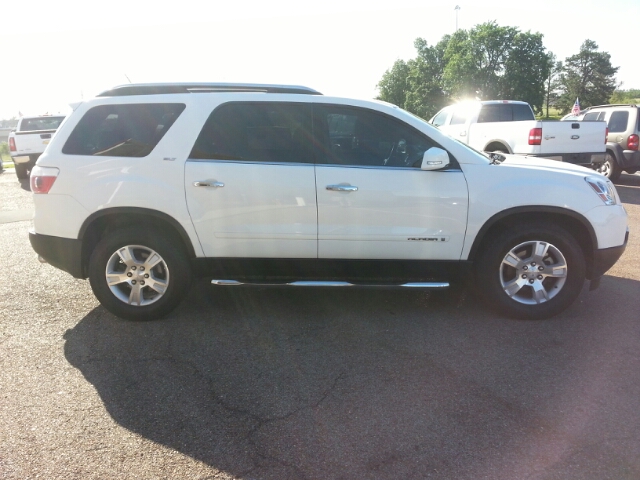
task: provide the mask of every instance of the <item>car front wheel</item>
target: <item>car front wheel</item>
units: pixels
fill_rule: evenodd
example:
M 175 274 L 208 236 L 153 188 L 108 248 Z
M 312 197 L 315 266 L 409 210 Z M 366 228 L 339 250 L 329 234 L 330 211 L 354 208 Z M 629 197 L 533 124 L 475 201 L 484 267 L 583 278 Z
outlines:
M 525 319 L 540 319 L 552 317 L 563 311 L 574 302 L 583 287 L 586 274 L 586 264 L 581 247 L 570 233 L 558 226 L 533 223 L 520 225 L 501 233 L 490 239 L 476 266 L 475 277 L 483 299 L 488 305 L 511 317 Z
M 163 317 L 174 309 L 180 302 L 188 289 L 191 279 L 191 273 L 189 260 L 182 250 L 164 237 L 155 229 L 141 229 L 131 228 L 111 233 L 98 243 L 91 256 L 89 266 L 89 280 L 94 293 L 103 306 L 116 316 L 129 320 L 152 320 Z

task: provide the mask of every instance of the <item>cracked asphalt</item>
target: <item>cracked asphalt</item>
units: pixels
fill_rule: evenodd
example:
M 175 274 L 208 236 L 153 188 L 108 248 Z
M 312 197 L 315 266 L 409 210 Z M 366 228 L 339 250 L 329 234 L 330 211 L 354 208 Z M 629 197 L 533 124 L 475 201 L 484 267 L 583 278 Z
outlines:
M 479 306 L 464 288 L 436 293 L 405 291 L 211 287 L 204 281 L 197 282 L 184 303 L 168 319 L 150 323 L 123 322 L 102 309 L 92 294 L 88 283 L 38 262 L 27 240 L 32 202 L 27 183 L 20 184 L 12 171 L 0 174 L 0 327 L 0 479 L 281 479 L 599 479 L 639 479 L 640 471 L 640 175 L 623 175 L 617 187 L 630 215 L 631 237 L 626 253 L 593 293 L 585 289 L 572 308 L 550 321 L 516 321 L 504 319 Z

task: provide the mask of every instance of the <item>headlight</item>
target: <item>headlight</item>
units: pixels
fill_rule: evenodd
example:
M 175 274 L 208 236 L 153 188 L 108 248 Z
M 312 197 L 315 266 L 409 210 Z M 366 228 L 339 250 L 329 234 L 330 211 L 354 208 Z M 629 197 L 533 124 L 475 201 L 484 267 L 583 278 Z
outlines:
M 589 176 L 584 179 L 606 205 L 617 205 L 617 197 L 614 185 L 609 181 L 609 180 L 593 176 Z

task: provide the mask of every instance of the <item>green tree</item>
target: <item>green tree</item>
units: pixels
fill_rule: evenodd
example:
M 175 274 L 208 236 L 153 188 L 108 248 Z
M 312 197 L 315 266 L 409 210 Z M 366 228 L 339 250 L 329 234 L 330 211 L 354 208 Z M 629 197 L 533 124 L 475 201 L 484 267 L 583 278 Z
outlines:
M 562 94 L 558 102 L 560 108 L 565 114 L 569 111 L 578 97 L 582 107 L 606 104 L 616 89 L 616 82 L 615 75 L 620 67 L 612 67 L 609 53 L 598 51 L 598 46 L 593 40 L 586 40 L 582 45 L 578 54 L 566 58 L 564 65 L 564 70 L 561 76 Z
M 450 99 L 443 90 L 444 55 L 450 36 L 444 36 L 436 46 L 429 46 L 425 40 L 420 38 L 415 40 L 414 45 L 418 53 L 416 59 L 409 62 L 410 71 L 407 83 L 408 90 L 406 96 L 405 109 L 425 119 L 429 118 L 442 108 L 450 103 Z
M 475 26 L 471 31 L 459 30 L 452 35 L 446 35 L 436 45 L 430 46 L 424 39 L 418 38 L 414 43 L 418 55 L 409 61 L 397 60 L 391 69 L 387 70 L 378 84 L 379 98 L 402 107 L 424 118 L 428 118 L 441 108 L 452 101 L 466 98 L 523 100 L 529 102 L 537 112 L 542 112 L 545 95 L 545 81 L 549 76 L 551 62 L 542 42 L 542 34 L 521 31 L 514 27 L 500 27 L 494 21 Z
M 616 89 L 608 101 L 612 104 L 636 104 L 640 103 L 640 89 L 629 89 L 631 90 Z
M 410 70 L 408 63 L 399 58 L 390 69 L 386 70 L 381 79 L 377 85 L 379 92 L 378 99 L 388 102 L 403 108 L 405 107 L 406 97 L 408 90 L 408 81 Z
M 558 91 L 561 85 L 560 82 L 560 76 L 563 70 L 563 61 L 557 61 L 557 57 L 551 52 L 549 52 L 548 59 L 548 63 L 549 73 L 545 82 L 545 96 L 546 116 L 549 117 L 549 108 L 551 103 L 556 101 L 559 97 Z
M 494 22 L 488 22 L 477 26 L 467 32 L 460 29 L 453 35 L 445 53 L 444 85 L 446 90 L 455 98 L 465 98 L 496 99 L 500 97 L 501 80 L 512 44 L 519 31 L 514 27 L 500 27 Z
M 542 41 L 543 36 L 539 33 L 524 32 L 518 32 L 513 39 L 510 48 L 503 65 L 504 71 L 502 76 L 499 80 L 500 89 L 497 98 L 527 101 L 537 113 L 542 113 L 545 96 L 545 79 L 549 77 L 550 67 L 549 57 L 553 54 L 547 53 Z

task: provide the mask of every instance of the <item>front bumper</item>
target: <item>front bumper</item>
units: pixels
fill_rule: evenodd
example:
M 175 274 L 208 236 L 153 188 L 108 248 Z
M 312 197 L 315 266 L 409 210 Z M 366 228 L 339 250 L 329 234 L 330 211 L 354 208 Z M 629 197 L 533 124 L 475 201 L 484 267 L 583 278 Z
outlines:
M 627 230 L 625 237 L 624 243 L 620 246 L 596 250 L 594 254 L 594 258 L 593 267 L 589 278 L 591 281 L 590 286 L 590 290 L 596 289 L 599 285 L 601 277 L 615 264 L 625 251 L 629 235 L 629 231 Z
M 87 277 L 83 270 L 82 259 L 82 241 L 77 239 L 72 239 L 38 234 L 33 231 L 29 231 L 29 238 L 33 249 L 42 259 L 53 266 L 69 273 L 76 278 L 85 278 Z

